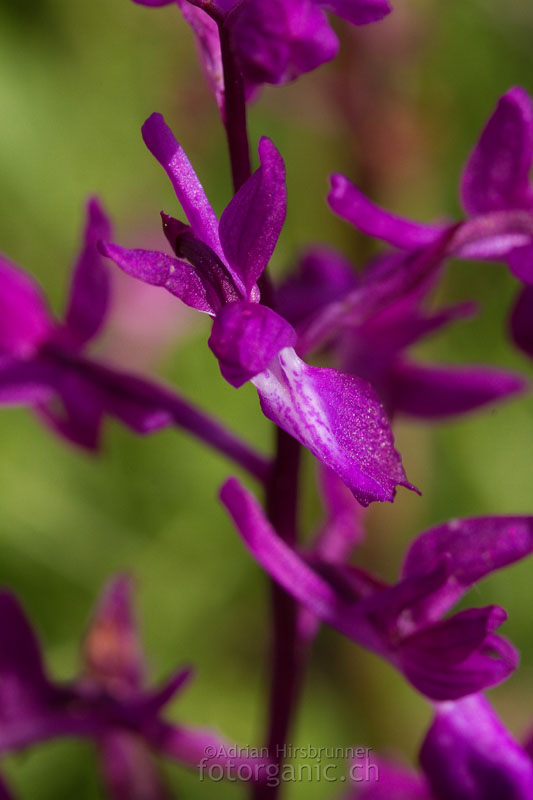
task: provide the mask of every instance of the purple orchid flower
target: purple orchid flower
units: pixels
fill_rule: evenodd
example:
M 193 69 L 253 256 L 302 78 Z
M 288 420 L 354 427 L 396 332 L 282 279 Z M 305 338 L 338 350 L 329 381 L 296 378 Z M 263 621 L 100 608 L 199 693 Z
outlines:
M 507 678 L 517 665 L 517 655 L 512 645 L 493 632 L 505 621 L 506 613 L 496 606 L 463 610 L 450 617 L 442 618 L 472 584 L 488 574 L 529 554 L 533 548 L 533 517 L 491 517 L 456 520 L 429 530 L 415 539 L 408 551 L 399 581 L 389 585 L 358 568 L 336 564 L 313 553 L 299 554 L 277 536 L 254 497 L 235 480 L 231 479 L 223 487 L 221 496 L 249 550 L 262 567 L 290 594 L 319 619 L 331 625 L 364 647 L 382 656 L 402 672 L 415 688 L 433 700 L 453 700 L 496 684 Z
M 516 86 L 501 97 L 464 169 L 460 189 L 462 204 L 468 219 L 459 226 L 450 242 L 448 255 L 464 259 L 487 260 L 505 260 L 516 277 L 527 285 L 533 283 L 533 189 L 529 178 L 533 161 L 533 108 L 531 99 L 524 89 Z M 329 203 L 333 211 L 364 233 L 382 240 L 401 250 L 408 251 L 427 246 L 434 242 L 447 226 L 443 224 L 422 224 L 392 214 L 374 205 L 343 175 L 333 175 Z
M 258 391 L 262 409 L 266 416 L 294 437 L 341 477 L 362 504 L 393 499 L 396 485 L 411 486 L 407 482 L 384 410 L 371 387 L 357 377 L 334 370 L 309 366 L 295 353 L 296 332 L 284 318 L 260 302 L 259 280 L 273 253 L 285 219 L 286 195 L 284 163 L 274 145 L 266 138 L 259 143 L 260 167 L 239 190 L 218 220 L 187 157 L 160 115 L 153 115 L 143 126 L 143 135 L 147 146 L 168 174 L 190 225 L 163 214 L 163 229 L 175 255 L 143 250 L 130 250 L 102 241 L 99 249 L 127 273 L 151 284 L 163 287 L 190 306 L 215 318 L 209 344 L 219 362 L 222 374 L 235 388 L 251 380 Z
M 231 752 L 230 745 L 208 731 L 177 726 L 166 721 L 162 716 L 163 709 L 175 695 L 181 691 L 191 674 L 189 669 L 180 670 L 161 687 L 154 690 L 145 688 L 144 660 L 131 607 L 131 582 L 124 576 L 113 579 L 105 589 L 85 637 L 83 674 L 69 684 L 54 683 L 47 675 L 38 642 L 18 602 L 10 592 L 0 593 L 0 723 L 0 753 L 6 753 L 20 750 L 52 738 L 69 736 L 93 739 L 98 747 L 103 775 L 111 796 L 119 800 L 141 797 L 151 800 L 167 800 L 169 794 L 152 758 L 153 752 L 196 770 L 207 753 L 216 753 L 214 761 L 232 770 L 249 761 L 244 759 L 228 759 L 222 754 Z M 261 776 L 258 759 L 251 759 L 249 763 L 254 775 Z
M 374 764 L 378 769 L 374 771 L 368 770 L 368 784 L 356 783 L 348 796 L 350 800 L 440 800 L 530 800 L 533 796 L 533 763 L 527 751 L 512 736 L 499 719 L 484 696 L 479 694 L 453 702 L 438 704 L 433 722 L 423 743 L 420 754 L 422 773 L 380 759 Z
M 412 271 L 412 261 L 402 256 L 379 259 L 358 274 L 347 260 L 330 248 L 316 247 L 303 256 L 296 271 L 282 285 L 278 293 L 279 308 L 300 334 L 296 348 L 301 355 L 326 344 L 336 357 L 343 371 L 354 374 L 368 381 L 377 392 L 390 417 L 398 412 L 422 419 L 439 419 L 465 412 L 524 390 L 527 382 L 510 372 L 482 366 L 462 366 L 418 364 L 403 353 L 407 348 L 451 323 L 472 315 L 476 310 L 475 304 L 465 303 L 433 311 L 426 310 L 422 303 L 440 269 L 436 260 L 435 276 L 427 275 L 415 285 L 397 280 L 402 273 Z M 395 281 L 391 287 L 391 273 Z
M 100 447 L 101 430 L 105 415 L 114 416 L 137 434 L 148 434 L 171 424 L 181 427 L 236 461 L 262 481 L 268 474 L 268 462 L 212 419 L 190 405 L 173 391 L 134 375 L 122 372 L 85 355 L 86 348 L 102 328 L 109 305 L 109 279 L 107 263 L 97 250 L 96 241 L 110 236 L 110 224 L 98 202 L 92 199 L 88 206 L 85 240 L 74 270 L 69 301 L 63 322 L 57 322 L 51 316 L 40 291 L 31 278 L 0 256 L 0 405 L 30 405 L 47 426 L 72 443 L 88 450 L 96 450 Z
M 339 42 L 329 23 L 325 12 L 330 12 L 356 25 L 364 25 L 380 20 L 392 11 L 389 0 L 268 0 L 186 0 L 133 0 L 138 4 L 157 8 L 177 2 L 195 34 L 208 80 L 222 108 L 223 102 L 222 61 L 217 26 L 221 26 L 230 33 L 233 52 L 250 93 L 256 87 L 266 83 L 277 84 L 286 83 L 334 58 L 338 52 Z

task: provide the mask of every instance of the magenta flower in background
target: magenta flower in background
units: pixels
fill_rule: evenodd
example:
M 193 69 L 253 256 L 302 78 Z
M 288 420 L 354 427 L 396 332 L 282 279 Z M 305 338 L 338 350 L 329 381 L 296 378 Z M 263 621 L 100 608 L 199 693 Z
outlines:
M 56 322 L 51 316 L 39 289 L 32 280 L 4 258 L 0 264 L 0 403 L 5 404 L 26 404 L 33 406 L 44 422 L 70 441 L 89 449 L 97 449 L 104 413 L 113 414 L 138 432 L 148 432 L 170 423 L 169 417 L 153 400 L 149 394 L 136 398 L 130 389 L 131 377 L 109 369 L 84 357 L 84 349 L 100 330 L 108 310 L 109 296 L 109 278 L 104 260 L 96 250 L 96 241 L 110 233 L 109 223 L 97 200 L 89 203 L 84 246 L 76 264 L 68 305 L 63 323 Z
M 363 504 L 378 500 L 393 500 L 396 485 L 410 486 L 407 482 L 385 413 L 372 388 L 358 377 L 333 370 L 309 366 L 295 353 L 296 332 L 284 318 L 260 302 L 260 292 L 257 284 L 275 249 L 286 215 L 285 169 L 281 157 L 270 140 L 262 139 L 259 145 L 260 167 L 239 190 L 218 220 L 187 157 L 160 115 L 154 115 L 144 124 L 143 133 L 146 144 L 168 174 L 189 222 L 189 226 L 163 214 L 163 230 L 176 256 L 145 250 L 129 250 L 103 241 L 99 249 L 126 272 L 148 283 L 163 287 L 187 304 L 213 317 L 214 321 L 209 344 L 219 362 L 223 376 L 236 388 L 251 379 L 257 389 L 264 414 L 303 444 L 319 459 L 339 475 Z
M 437 704 L 433 721 L 420 750 L 421 773 L 381 759 L 372 759 L 378 770 L 368 770 L 368 783 L 354 784 L 348 796 L 350 800 L 455 800 L 529 800 L 533 795 L 533 762 L 526 750 L 512 736 L 499 719 L 484 696 L 479 694 L 453 702 Z M 355 770 L 354 775 L 362 774 L 362 770 Z
M 517 655 L 511 644 L 493 632 L 506 620 L 505 611 L 496 606 L 463 610 L 450 617 L 442 617 L 473 584 L 488 574 L 530 554 L 533 548 L 533 517 L 491 517 L 456 520 L 429 530 L 416 538 L 408 550 L 399 581 L 392 586 L 358 568 L 334 563 L 315 554 L 301 555 L 278 537 L 254 497 L 233 478 L 223 487 L 221 497 L 253 557 L 282 587 L 312 613 L 364 647 L 382 656 L 403 673 L 416 689 L 433 700 L 453 700 L 497 684 L 506 679 L 517 666 Z
M 377 392 L 390 417 L 398 412 L 422 419 L 439 419 L 463 413 L 524 390 L 527 382 L 510 372 L 485 366 L 419 364 L 404 352 L 411 346 L 447 326 L 470 316 L 477 310 L 473 303 L 465 303 L 433 311 L 426 308 L 423 302 L 434 284 L 432 273 L 419 275 L 420 281 L 400 281 L 402 271 L 408 274 L 413 270 L 412 261 L 402 256 L 385 257 L 371 263 L 360 273 L 356 273 L 351 263 L 329 248 L 315 247 L 303 256 L 296 271 L 282 284 L 278 293 L 279 307 L 286 318 L 294 324 L 299 334 L 296 348 L 301 355 L 324 345 L 345 372 L 354 374 L 368 381 Z M 434 272 L 438 275 L 440 264 L 435 259 Z
M 60 684 L 50 679 L 44 666 L 39 644 L 16 598 L 5 590 L 0 595 L 0 753 L 4 754 L 25 749 L 30 745 L 57 737 L 79 737 L 92 739 L 98 748 L 103 776 L 112 797 L 121 800 L 132 797 L 142 786 L 152 800 L 166 800 L 169 796 L 151 755 L 165 756 L 189 768 L 197 769 L 206 752 L 217 753 L 212 761 L 228 767 L 230 774 L 242 764 L 258 765 L 261 760 L 231 759 L 222 754 L 231 752 L 230 744 L 206 730 L 180 727 L 163 719 L 163 709 L 179 693 L 190 676 L 190 669 L 180 670 L 158 689 L 145 689 L 145 664 L 131 607 L 131 584 L 127 577 L 119 577 L 112 580 L 105 589 L 86 634 L 83 647 L 84 670 L 80 676 L 68 684 Z
M 380 20 L 392 10 L 388 0 L 272 0 L 261 0 L 200 0 L 176 0 L 184 15 L 195 33 L 208 80 L 222 108 L 223 100 L 222 60 L 217 35 L 217 22 L 230 32 L 232 48 L 249 91 L 265 83 L 278 84 L 288 82 L 334 58 L 338 52 L 339 42 L 329 23 L 325 12 L 330 12 L 356 25 L 363 25 Z M 170 5 L 174 0 L 133 0 L 138 4 L 152 7 Z
M 106 415 L 115 417 L 137 434 L 147 434 L 171 425 L 181 427 L 240 464 L 260 480 L 265 480 L 268 470 L 268 462 L 214 420 L 193 407 L 172 390 L 131 374 L 116 369 L 86 355 L 86 348 L 100 331 L 107 315 L 109 303 L 109 276 L 106 262 L 96 248 L 97 241 L 110 235 L 109 221 L 96 200 L 89 202 L 84 244 L 74 270 L 69 300 L 63 323 L 53 319 L 40 291 L 31 278 L 0 256 L 0 405 L 28 405 L 47 426 L 72 443 L 88 450 L 97 450 L 100 445 L 102 424 Z
M 505 260 L 516 277 L 526 284 L 533 283 L 533 191 L 530 181 L 530 174 L 533 161 L 533 109 L 531 99 L 524 89 L 515 87 L 501 97 L 495 110 L 485 127 L 464 169 L 460 189 L 461 200 L 468 219 L 459 226 L 450 242 L 448 255 L 463 259 L 490 260 Z M 424 224 L 401 218 L 378 207 L 369 200 L 343 175 L 333 175 L 329 203 L 333 211 L 364 233 L 382 240 L 395 248 L 408 251 L 427 246 L 436 241 L 446 228 L 446 224 Z

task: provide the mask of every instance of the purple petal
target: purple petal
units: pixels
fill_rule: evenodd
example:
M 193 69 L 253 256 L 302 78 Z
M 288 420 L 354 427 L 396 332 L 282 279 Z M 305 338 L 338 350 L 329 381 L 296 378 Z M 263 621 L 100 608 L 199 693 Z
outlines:
M 332 621 L 338 602 L 337 593 L 297 554 L 284 542 L 276 534 L 255 497 L 240 484 L 237 479 L 231 478 L 222 487 L 220 497 L 230 514 L 247 547 L 256 561 L 287 591 L 322 619 Z
M 235 6 L 235 12 L 229 15 L 226 23 L 231 29 L 240 67 L 246 80 L 256 84 L 268 83 L 279 84 L 292 80 L 334 58 L 338 50 L 338 40 L 329 25 L 327 18 L 314 0 L 271 0 L 267 3 L 262 0 L 248 0 Z
M 376 631 L 374 627 L 358 609 L 357 596 L 381 588 L 376 582 L 359 574 L 343 576 L 341 568 L 337 573 L 332 569 L 325 569 L 326 577 L 280 539 L 266 518 L 263 510 L 253 495 L 243 488 L 236 479 L 232 478 L 225 483 L 220 494 L 221 499 L 231 515 L 236 527 L 252 556 L 264 570 L 292 596 L 317 618 L 340 630 L 343 634 L 362 645 L 383 655 L 388 656 L 381 631 Z
M 194 267 L 198 276 L 205 286 L 207 292 L 212 299 L 212 305 L 218 307 L 222 304 L 229 303 L 242 298 L 242 293 L 236 288 L 235 283 L 229 270 L 210 247 L 194 235 L 190 227 L 161 212 L 164 233 L 177 257 L 181 260 Z M 216 296 L 212 296 L 214 288 Z
M 515 248 L 508 254 L 507 259 L 511 272 L 516 278 L 524 283 L 529 285 L 533 284 L 533 244 L 530 243 L 525 246 Z
M 144 142 L 150 151 L 163 167 L 170 179 L 179 201 L 196 236 L 210 246 L 218 256 L 223 257 L 218 232 L 218 221 L 193 168 L 180 144 L 176 140 L 171 130 L 166 124 L 162 115 L 153 113 L 144 124 L 142 130 Z
M 142 710 L 144 715 L 155 716 L 177 695 L 187 686 L 193 677 L 194 672 L 191 666 L 179 669 L 175 672 L 158 688 L 147 693 L 145 691 L 142 703 Z
M 216 316 L 209 341 L 209 346 L 219 361 L 220 368 L 223 376 L 233 387 L 239 387 L 269 367 L 273 359 L 283 348 L 294 345 L 297 336 L 292 327 L 285 319 L 267 307 L 259 304 L 240 302 L 224 306 Z
M 298 263 L 297 270 L 289 275 L 278 289 L 276 296 L 278 311 L 294 325 L 317 313 L 331 303 L 341 299 L 359 285 L 359 278 L 351 262 L 335 250 L 326 246 L 316 246 L 306 252 Z
M 402 571 L 404 577 L 427 572 L 445 555 L 450 559 L 449 580 L 442 590 L 424 602 L 418 609 L 417 615 L 426 619 L 437 619 L 455 603 L 469 587 L 492 572 L 524 558 L 533 551 L 533 517 L 484 517 L 455 520 L 428 530 L 416 538 L 408 550 Z
M 158 386 L 142 378 L 107 367 L 102 364 L 87 361 L 83 365 L 84 372 L 86 377 L 100 394 L 102 409 L 118 419 L 136 433 L 143 435 L 154 432 L 171 424 L 174 419 L 169 403 L 168 394 Z
M 40 418 L 48 427 L 74 445 L 90 451 L 97 451 L 100 447 L 105 402 L 100 388 L 74 369 L 70 369 L 58 374 L 56 387 L 58 398 L 38 406 L 37 411 Z
M 453 703 L 447 703 L 439 706 L 433 723 L 421 748 L 420 761 L 438 800 L 522 800 L 529 800 L 533 795 L 533 762 L 502 724 L 488 703 L 482 695 L 474 695 Z
M 320 5 L 328 11 L 332 12 L 352 23 L 356 25 L 365 25 L 382 19 L 393 10 L 388 0 L 320 0 Z
M 506 613 L 496 607 L 464 611 L 445 621 L 403 638 L 398 638 L 400 631 L 388 632 L 387 621 L 415 600 L 442 583 L 445 575 L 437 568 L 432 575 L 421 576 L 394 587 L 381 587 L 374 581 L 358 582 L 364 592 L 352 591 L 353 585 L 342 581 L 342 569 L 334 580 L 333 569 L 322 564 L 319 571 L 306 562 L 276 535 L 258 503 L 234 478 L 223 486 L 221 497 L 253 557 L 282 587 L 313 614 L 363 646 L 382 655 L 402 670 L 415 687 L 433 699 L 454 699 L 497 683 L 506 678 L 517 664 L 516 651 L 505 641 L 492 633 L 503 621 Z
M 199 273 L 197 269 L 187 262 L 169 256 L 160 252 L 135 249 L 131 250 L 103 241 L 100 245 L 100 251 L 128 274 L 151 285 L 164 287 L 168 291 L 189 306 L 199 311 L 213 315 L 220 306 L 220 299 L 215 288 L 208 279 Z
M 177 0 L 178 4 L 185 19 L 192 29 L 195 37 L 200 58 L 208 84 L 215 97 L 220 111 L 224 112 L 225 95 L 222 60 L 218 27 L 215 21 L 204 11 L 185 0 Z
M 274 251 L 285 220 L 287 200 L 284 162 L 273 143 L 268 138 L 261 138 L 259 146 L 260 167 L 239 190 L 223 213 L 220 222 L 220 237 L 225 256 L 235 272 L 239 275 L 250 297 L 250 293 L 266 267 Z
M 141 688 L 145 670 L 144 659 L 132 606 L 132 580 L 126 575 L 113 578 L 104 589 L 95 609 L 84 640 L 83 652 L 86 675 L 93 681 L 113 694 L 133 693 Z
M 360 327 L 368 320 L 392 308 L 395 314 L 413 314 L 419 303 L 435 285 L 442 271 L 443 265 L 457 226 L 450 226 L 437 240 L 433 245 L 406 253 L 388 253 L 375 261 L 363 272 L 361 285 L 344 297 L 331 303 L 319 312 L 304 329 L 299 331 L 298 351 L 304 353 L 321 345 L 336 333 L 347 327 Z
M 533 108 L 528 94 L 518 86 L 503 95 L 482 133 L 480 138 L 466 165 L 463 175 L 461 187 L 461 196 L 465 210 L 472 215 L 481 214 L 491 211 L 529 207 L 533 204 L 533 195 L 529 182 L 529 175 L 533 160 Z
M 33 405 L 46 402 L 53 396 L 56 377 L 56 372 L 45 363 L 37 359 L 29 361 L 0 362 L 0 405 Z
M 348 317 L 338 336 L 337 351 L 341 356 L 341 362 L 343 370 L 357 375 L 371 383 L 377 391 L 390 415 L 396 410 L 394 403 L 396 387 L 395 381 L 396 375 L 395 368 L 398 363 L 400 392 L 402 387 L 401 380 L 402 361 L 400 361 L 399 352 L 450 323 L 472 315 L 476 309 L 473 303 L 464 303 L 430 314 L 422 312 L 409 297 L 398 297 L 391 300 L 390 304 L 365 320 L 358 320 L 355 313 L 353 321 Z
M 446 229 L 446 226 L 417 223 L 403 218 L 386 211 L 373 203 L 354 185 L 345 177 L 339 174 L 333 174 L 331 178 L 331 190 L 328 198 L 328 202 L 332 210 L 341 217 L 369 236 L 382 240 L 398 248 L 408 250 L 433 244 Z
M 422 311 L 414 305 L 412 301 L 400 296 L 392 300 L 390 304 L 362 324 L 357 332 L 357 338 L 365 338 L 365 349 L 374 350 L 386 355 L 391 355 L 414 344 L 419 340 L 439 330 L 456 321 L 466 319 L 477 313 L 478 309 L 475 303 L 467 302 L 444 308 L 432 313 Z M 370 357 L 375 358 L 376 351 Z
M 526 248 L 525 253 L 531 244 L 533 234 L 532 217 L 531 210 L 516 209 L 494 211 L 467 219 L 456 227 L 453 239 L 450 243 L 450 254 L 457 258 L 469 260 L 494 261 L 509 260 L 516 250 Z M 530 280 L 531 269 L 528 265 L 526 255 L 522 256 L 519 254 L 516 259 L 517 263 L 515 268 L 519 277 L 522 271 L 526 281 Z
M 242 779 L 243 774 L 260 775 L 264 775 L 268 760 L 259 756 L 253 756 L 239 755 L 247 748 L 242 748 L 225 740 L 208 730 L 180 727 L 161 722 L 143 732 L 147 740 L 155 751 L 195 770 L 199 769 L 202 765 L 208 768 L 218 764 L 230 778 Z
M 12 725 L 23 727 L 26 722 L 42 709 L 46 708 L 53 695 L 53 690 L 45 674 L 39 644 L 28 621 L 16 598 L 10 592 L 0 591 L 0 727 L 6 729 Z
M 111 224 L 96 198 L 92 198 L 88 204 L 84 244 L 75 266 L 65 320 L 68 329 L 77 345 L 83 345 L 95 336 L 101 328 L 108 309 L 110 297 L 110 278 L 107 265 L 97 248 L 98 241 L 108 239 L 111 235 Z
M 107 734 L 100 739 L 99 746 L 101 769 L 105 785 L 112 800 L 171 800 L 172 796 L 164 781 L 163 776 L 145 743 L 139 738 L 133 734 L 121 732 Z
M 20 269 L 0 255 L 0 356 L 30 357 L 48 337 L 53 327 L 42 293 L 36 283 Z
M 370 617 L 387 635 L 391 630 L 402 636 L 412 633 L 413 628 L 412 619 L 412 610 L 437 593 L 446 585 L 450 572 L 450 558 L 445 555 L 432 564 L 431 568 L 411 576 L 405 578 L 394 585 L 381 587 L 364 598 L 364 613 Z
M 510 322 L 511 336 L 516 346 L 525 353 L 528 357 L 533 358 L 533 287 L 526 286 L 519 295 L 511 315 Z
M 404 360 L 397 360 L 387 379 L 388 403 L 391 409 L 421 419 L 440 419 L 467 412 L 527 390 L 528 385 L 525 379 L 506 371 L 493 368 L 477 366 L 435 366 L 417 364 Z
M 494 605 L 486 608 L 466 610 L 410 636 L 402 641 L 397 652 L 398 664 L 412 684 L 422 693 L 435 700 L 453 700 L 477 692 L 506 680 L 518 665 L 518 654 L 509 642 L 492 632 L 507 619 L 504 610 Z
M 293 436 L 342 479 L 363 506 L 375 501 L 393 501 L 396 484 L 413 488 L 407 481 L 386 415 L 373 390 L 365 381 L 332 369 L 310 367 L 298 357 L 292 348 L 287 348 L 279 354 L 279 362 L 252 380 L 259 393 L 262 409 L 266 416 Z

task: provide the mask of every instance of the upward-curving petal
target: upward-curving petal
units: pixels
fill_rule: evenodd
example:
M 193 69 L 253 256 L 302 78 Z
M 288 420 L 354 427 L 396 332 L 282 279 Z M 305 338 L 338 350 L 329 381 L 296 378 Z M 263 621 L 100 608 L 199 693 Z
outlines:
M 519 87 L 514 87 L 501 97 L 495 110 L 485 127 L 464 169 L 461 185 L 461 197 L 464 208 L 471 215 L 481 214 L 494 211 L 533 207 L 533 192 L 530 185 L 530 173 L 533 161 L 533 108 L 531 100 L 525 90 Z
M 221 248 L 218 231 L 218 220 L 206 196 L 202 186 L 185 152 L 174 136 L 161 114 L 156 113 L 151 115 L 143 125 L 142 133 L 145 144 L 164 169 L 170 179 L 179 201 L 196 236 L 201 239 L 212 248 L 219 257 L 223 256 Z
M 344 175 L 334 174 L 331 178 L 331 190 L 328 196 L 328 202 L 331 208 L 336 214 L 350 223 L 360 231 L 370 236 L 384 241 L 397 248 L 409 250 L 434 244 L 445 231 L 447 226 L 419 223 L 397 216 L 374 204 L 352 183 Z
M 268 138 L 262 138 L 258 146 L 260 166 L 239 190 L 222 215 L 220 222 L 220 238 L 226 259 L 240 278 L 250 296 L 253 288 L 266 267 L 274 251 L 286 217 L 287 198 L 284 161 L 274 145 Z
M 407 577 L 427 572 L 445 555 L 449 560 L 449 578 L 439 591 L 426 598 L 417 608 L 417 616 L 426 619 L 437 619 L 444 613 L 475 583 L 492 572 L 520 560 L 533 552 L 533 517 L 523 516 L 495 516 L 453 520 L 423 533 L 415 539 L 408 550 L 402 571 L 402 576 Z
M 119 575 L 110 580 L 101 595 L 92 616 L 83 644 L 84 665 L 87 677 L 113 694 L 125 695 L 141 689 L 143 683 L 145 668 L 144 660 L 132 604 L 132 579 L 127 575 Z
M 49 335 L 52 329 L 52 322 L 39 287 L 30 277 L 0 254 L 0 358 L 4 356 L 15 357 L 32 355 Z
M 80 346 L 86 343 L 96 335 L 102 326 L 108 309 L 110 297 L 110 278 L 107 265 L 97 247 L 98 241 L 110 239 L 111 233 L 111 224 L 97 198 L 92 198 L 87 205 L 86 227 L 83 246 L 75 266 L 65 318 L 66 325 L 75 343 Z

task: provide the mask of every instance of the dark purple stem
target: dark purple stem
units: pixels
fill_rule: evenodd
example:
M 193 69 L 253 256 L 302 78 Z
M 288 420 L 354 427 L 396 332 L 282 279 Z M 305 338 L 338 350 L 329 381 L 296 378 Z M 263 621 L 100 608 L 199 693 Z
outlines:
M 299 642 L 297 628 L 298 606 L 286 592 L 273 582 L 271 586 L 273 615 L 272 671 L 267 742 L 271 759 L 280 769 L 285 760 L 284 756 L 291 723 L 298 698 L 304 651 Z M 216 19 L 219 28 L 225 88 L 225 124 L 235 193 L 251 175 L 250 151 L 247 127 L 247 114 L 244 81 L 235 58 L 230 31 L 224 20 Z M 297 523 L 300 444 L 282 429 L 276 429 L 277 440 L 276 453 L 266 493 L 266 504 L 268 517 L 280 536 L 291 545 L 297 542 Z M 266 270 L 259 280 L 262 304 L 275 307 L 275 291 Z M 252 785 L 252 795 L 257 800 L 275 800 L 280 788 L 264 784 Z
M 298 604 L 275 582 L 271 582 L 273 618 L 272 669 L 269 711 L 269 728 L 266 742 L 271 759 L 280 771 L 285 760 L 286 748 L 294 714 L 298 700 L 303 667 L 303 651 L 298 634 Z M 298 442 L 283 430 L 278 428 L 276 454 L 270 480 L 267 485 L 267 495 L 266 500 L 268 517 L 281 538 L 289 544 L 295 546 L 298 539 L 298 514 L 299 472 L 301 448 Z M 258 800 L 275 800 L 281 787 L 266 783 L 254 786 L 254 797 Z
M 244 79 L 235 57 L 231 36 L 231 31 L 227 25 L 227 20 L 212 12 L 211 16 L 217 23 L 219 31 L 224 78 L 224 95 L 225 99 L 224 120 L 230 160 L 234 192 L 236 193 L 240 188 L 251 176 L 252 170 L 247 122 L 247 111 Z M 258 283 L 263 303 L 273 308 L 275 301 L 275 292 L 266 270 L 259 279 Z
M 247 126 L 247 119 L 244 81 L 235 59 L 232 46 L 231 33 L 223 22 L 218 22 L 224 76 L 225 108 L 224 121 L 230 158 L 234 190 L 235 194 L 251 175 L 251 167 L 250 150 Z

